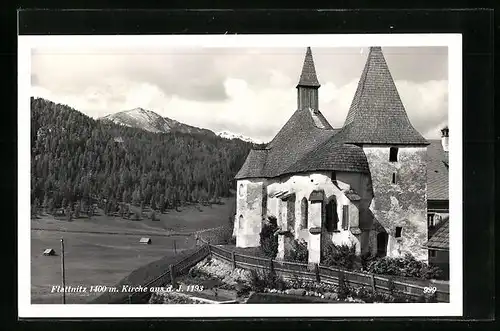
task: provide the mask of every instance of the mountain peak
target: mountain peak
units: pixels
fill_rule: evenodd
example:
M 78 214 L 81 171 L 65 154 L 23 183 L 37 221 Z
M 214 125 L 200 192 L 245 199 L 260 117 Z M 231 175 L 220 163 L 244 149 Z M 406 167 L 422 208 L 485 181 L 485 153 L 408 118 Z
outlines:
M 152 132 L 159 133 L 178 132 L 192 134 L 215 135 L 212 131 L 205 129 L 197 128 L 162 116 L 152 111 L 139 107 L 137 107 L 132 109 L 119 112 L 105 116 L 98 119 L 112 122 L 116 124 L 137 128 Z

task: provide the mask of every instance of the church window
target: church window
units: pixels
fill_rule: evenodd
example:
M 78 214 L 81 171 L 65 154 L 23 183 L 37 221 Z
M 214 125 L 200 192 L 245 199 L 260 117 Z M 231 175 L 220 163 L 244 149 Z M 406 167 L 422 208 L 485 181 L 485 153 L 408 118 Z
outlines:
M 239 186 L 239 196 L 242 197 L 243 195 L 243 190 L 244 186 L 245 185 L 241 184 Z
M 326 206 L 326 216 L 325 214 L 326 230 L 329 232 L 334 232 L 338 231 L 338 220 L 339 222 L 337 211 L 337 205 L 334 197 Z
M 401 236 L 402 231 L 402 227 L 396 227 L 395 236 L 395 238 L 400 238 Z
M 435 215 L 434 213 L 430 213 L 427 215 L 428 221 L 428 227 L 431 228 L 435 226 L 435 221 L 434 217 Z
M 392 173 L 392 184 L 396 184 L 396 173 L 394 173 L 396 172 Z
M 397 162 L 398 152 L 398 148 L 396 147 L 391 147 L 390 150 L 390 160 L 388 161 L 393 162 Z
M 239 224 L 238 225 L 239 229 L 243 229 L 244 225 L 243 215 L 240 215 L 238 221 Z
M 301 227 L 302 229 L 306 229 L 308 225 L 308 202 L 306 198 L 304 197 L 301 201 Z
M 343 230 L 347 230 L 348 229 L 349 215 L 349 206 L 347 205 L 343 205 L 342 212 L 342 228 Z

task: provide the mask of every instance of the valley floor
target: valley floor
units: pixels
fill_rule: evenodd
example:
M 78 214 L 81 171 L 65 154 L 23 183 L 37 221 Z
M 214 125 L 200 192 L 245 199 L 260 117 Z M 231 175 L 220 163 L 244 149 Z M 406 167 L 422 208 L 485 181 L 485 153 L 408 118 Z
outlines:
M 234 199 L 224 199 L 224 204 L 198 207 L 193 206 L 187 207 L 180 211 L 171 211 L 160 216 L 159 222 L 146 219 L 139 221 L 126 220 L 102 215 L 95 216 L 91 219 L 81 218 L 71 221 L 59 220 L 47 215 L 31 221 L 31 300 L 32 304 L 61 303 L 62 294 L 52 291 L 54 286 L 61 285 L 60 239 L 64 237 L 65 247 L 65 270 L 66 286 L 76 287 L 81 286 L 87 288 L 87 292 L 66 293 L 66 303 L 86 303 L 103 293 L 96 292 L 90 293 L 90 286 L 113 286 L 134 270 L 144 265 L 194 247 L 195 241 L 191 234 L 196 231 L 226 225 Z M 57 256 L 44 256 L 43 251 L 49 247 L 55 250 Z M 138 243 L 141 237 L 151 237 L 150 245 Z

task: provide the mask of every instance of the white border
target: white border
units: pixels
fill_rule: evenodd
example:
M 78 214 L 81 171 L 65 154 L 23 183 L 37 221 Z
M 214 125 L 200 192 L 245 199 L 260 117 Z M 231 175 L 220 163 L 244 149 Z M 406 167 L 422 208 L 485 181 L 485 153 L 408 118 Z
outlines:
M 44 317 L 48 318 L 61 317 L 245 317 L 365 317 L 388 316 L 422 317 L 433 316 L 462 316 L 463 303 L 462 276 L 462 85 L 462 36 L 458 34 L 374 34 L 354 35 L 185 35 L 163 36 L 152 35 L 114 36 L 19 36 L 18 43 L 18 194 L 18 309 L 19 318 Z M 376 45 L 384 47 L 437 46 L 448 46 L 449 101 L 450 157 L 450 189 L 450 303 L 424 304 L 413 303 L 401 304 L 311 304 L 200 305 L 85 305 L 31 304 L 30 207 L 30 106 L 31 52 L 32 48 L 41 46 L 48 47 L 149 47 L 160 44 L 166 46 L 238 47 L 367 47 Z

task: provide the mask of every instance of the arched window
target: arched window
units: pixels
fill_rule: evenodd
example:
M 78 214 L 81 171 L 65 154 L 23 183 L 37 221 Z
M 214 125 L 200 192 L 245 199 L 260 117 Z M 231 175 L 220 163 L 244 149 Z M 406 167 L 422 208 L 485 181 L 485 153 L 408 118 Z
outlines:
M 238 227 L 240 230 L 243 229 L 244 224 L 243 215 L 240 215 L 238 221 Z
M 241 183 L 239 186 L 238 192 L 240 197 L 243 197 L 243 193 L 244 185 Z
M 337 212 L 337 205 L 335 197 L 331 197 L 333 198 L 327 203 L 326 208 L 325 212 L 326 212 L 325 218 L 326 226 L 326 230 L 329 232 L 334 232 L 338 231 L 338 222 L 339 220 Z
M 301 201 L 301 221 L 300 225 L 301 229 L 307 229 L 308 225 L 308 200 L 304 197 Z

